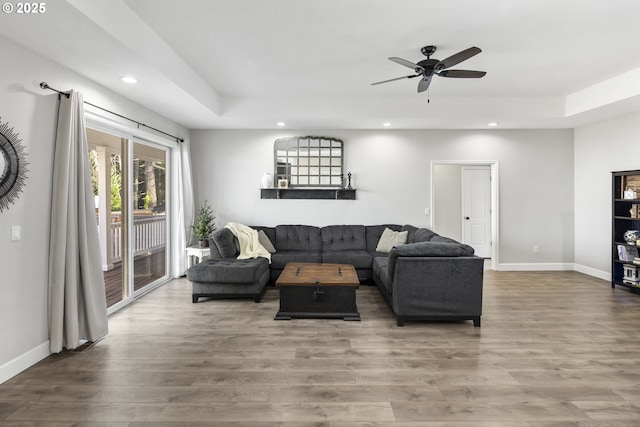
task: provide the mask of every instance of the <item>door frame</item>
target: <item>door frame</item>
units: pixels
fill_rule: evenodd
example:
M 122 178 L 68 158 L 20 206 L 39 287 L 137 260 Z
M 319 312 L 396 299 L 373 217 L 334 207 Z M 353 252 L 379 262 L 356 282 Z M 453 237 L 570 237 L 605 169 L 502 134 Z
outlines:
M 434 191 L 435 187 L 434 180 L 434 166 L 439 165 L 457 165 L 462 167 L 467 166 L 490 166 L 491 184 L 491 253 L 490 269 L 497 270 L 499 258 L 499 186 L 499 160 L 432 160 L 430 163 L 430 214 L 430 226 L 432 229 L 435 223 L 434 196 Z

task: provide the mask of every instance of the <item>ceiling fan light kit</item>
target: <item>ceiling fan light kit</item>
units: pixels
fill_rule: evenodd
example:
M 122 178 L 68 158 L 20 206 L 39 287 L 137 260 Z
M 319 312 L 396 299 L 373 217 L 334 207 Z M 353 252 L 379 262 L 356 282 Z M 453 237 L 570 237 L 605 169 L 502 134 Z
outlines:
M 431 59 L 431 57 L 436 51 L 438 47 L 431 45 L 421 47 L 421 51 L 427 58 L 416 63 L 397 57 L 390 57 L 388 59 L 400 65 L 413 69 L 415 74 L 372 83 L 372 85 L 376 85 L 393 81 L 418 77 L 421 77 L 417 89 L 418 92 L 425 92 L 429 87 L 434 75 L 450 78 L 480 78 L 487 74 L 483 71 L 467 70 L 453 70 L 448 69 L 476 55 L 482 51 L 479 47 L 471 47 L 455 54 L 443 60 Z

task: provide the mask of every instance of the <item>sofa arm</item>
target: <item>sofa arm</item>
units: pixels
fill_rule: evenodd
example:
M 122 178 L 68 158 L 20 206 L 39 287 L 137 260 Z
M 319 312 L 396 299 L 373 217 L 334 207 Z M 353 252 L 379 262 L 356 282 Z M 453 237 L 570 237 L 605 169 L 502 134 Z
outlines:
M 394 276 L 392 276 L 392 297 L 393 309 L 398 316 L 480 316 L 482 311 L 484 259 L 474 256 L 469 257 L 398 257 Z

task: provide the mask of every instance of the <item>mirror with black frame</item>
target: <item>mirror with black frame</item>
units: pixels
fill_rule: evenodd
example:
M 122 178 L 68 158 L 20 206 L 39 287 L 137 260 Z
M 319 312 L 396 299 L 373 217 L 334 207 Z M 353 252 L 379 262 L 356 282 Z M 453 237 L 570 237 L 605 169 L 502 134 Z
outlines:
M 311 136 L 283 138 L 274 141 L 274 176 L 279 187 L 328 188 L 341 188 L 344 184 L 344 178 L 343 141 L 335 138 Z
M 15 202 L 24 185 L 27 170 L 24 149 L 18 136 L 6 123 L 0 123 L 0 212 L 9 207 L 9 204 Z

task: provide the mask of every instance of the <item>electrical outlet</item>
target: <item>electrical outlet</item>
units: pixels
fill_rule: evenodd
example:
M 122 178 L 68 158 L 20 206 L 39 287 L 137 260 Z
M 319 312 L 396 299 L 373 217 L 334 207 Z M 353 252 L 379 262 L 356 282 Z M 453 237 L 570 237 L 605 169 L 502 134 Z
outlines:
M 11 230 L 11 240 L 13 241 L 17 241 L 21 239 L 21 230 L 20 226 L 13 226 Z
M 539 253 L 540 251 L 540 250 L 539 246 L 535 245 L 534 247 L 533 245 L 533 252 L 535 253 Z

